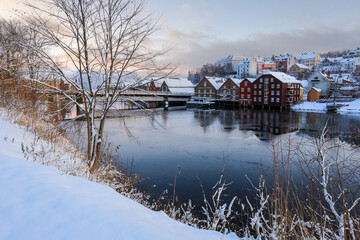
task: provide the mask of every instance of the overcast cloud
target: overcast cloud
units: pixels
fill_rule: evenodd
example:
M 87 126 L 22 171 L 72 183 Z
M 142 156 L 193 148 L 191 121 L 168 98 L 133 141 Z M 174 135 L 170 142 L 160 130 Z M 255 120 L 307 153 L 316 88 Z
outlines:
M 280 32 L 272 34 L 257 34 L 250 38 L 227 41 L 220 39 L 210 34 L 209 35 L 199 32 L 183 32 L 172 29 L 167 29 L 167 40 L 172 47 L 166 58 L 169 62 L 180 63 L 182 71 L 196 67 L 200 67 L 204 64 L 213 62 L 218 59 L 230 55 L 255 56 L 264 56 L 269 57 L 275 55 L 290 53 L 296 55 L 303 53 L 309 53 L 314 51 L 323 52 L 334 50 L 339 50 L 350 49 L 360 47 L 360 25 L 350 30 L 345 30 L 325 27 L 310 29 L 295 30 L 284 32 Z

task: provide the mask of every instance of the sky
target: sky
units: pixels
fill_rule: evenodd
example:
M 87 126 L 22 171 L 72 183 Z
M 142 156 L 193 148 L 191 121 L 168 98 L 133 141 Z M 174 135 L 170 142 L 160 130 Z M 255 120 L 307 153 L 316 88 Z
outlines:
M 290 53 L 297 55 L 316 51 L 323 52 L 334 50 L 352 49 L 360 46 L 360 0 L 304 0 L 300 1 L 286 0 L 222 0 L 147 0 L 145 4 L 145 11 L 151 13 L 155 18 L 159 18 L 159 31 L 152 37 L 153 45 L 170 50 L 162 60 L 178 65 L 182 72 L 213 62 L 220 58 L 230 55 L 255 56 L 269 56 Z M 0 15 L 9 16 L 10 9 L 22 7 L 14 0 L 0 0 Z

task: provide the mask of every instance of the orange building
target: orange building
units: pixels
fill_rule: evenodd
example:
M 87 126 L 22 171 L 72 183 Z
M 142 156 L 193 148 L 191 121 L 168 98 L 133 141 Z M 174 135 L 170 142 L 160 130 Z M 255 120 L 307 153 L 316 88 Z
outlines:
M 312 88 L 308 91 L 307 100 L 310 101 L 316 101 L 320 99 L 321 93 L 321 89 L 315 88 L 314 87 Z

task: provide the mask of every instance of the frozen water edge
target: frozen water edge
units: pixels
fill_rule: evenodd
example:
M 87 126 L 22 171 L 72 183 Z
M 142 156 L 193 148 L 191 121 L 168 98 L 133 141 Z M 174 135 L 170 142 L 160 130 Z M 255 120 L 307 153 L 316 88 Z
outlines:
M 298 112 L 317 112 L 324 113 L 327 111 L 326 107 L 327 103 L 307 102 L 303 102 L 303 103 L 295 105 L 291 107 L 292 110 Z M 347 106 L 341 107 L 341 108 L 337 110 L 337 113 L 345 115 L 347 114 L 356 115 L 360 115 L 360 99 L 356 99 L 356 100 L 349 102 L 346 103 Z
M 111 188 L 102 184 L 91 182 L 83 178 L 67 175 L 53 167 L 46 166 L 25 160 L 21 147 L 22 143 L 29 144 L 31 134 L 16 125 L 5 122 L 0 116 L 0 139 L 1 143 L 0 156 L 0 239 L 196 239 L 238 239 L 235 234 L 224 235 L 218 232 L 196 229 L 169 218 L 165 213 L 153 211 L 119 194 Z

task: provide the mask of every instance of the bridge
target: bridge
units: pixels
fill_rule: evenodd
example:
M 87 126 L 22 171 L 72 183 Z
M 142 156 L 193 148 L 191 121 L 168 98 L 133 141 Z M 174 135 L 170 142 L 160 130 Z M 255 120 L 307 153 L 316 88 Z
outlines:
M 186 106 L 186 102 L 193 96 L 193 93 L 176 93 L 156 91 L 134 90 L 129 90 L 121 93 L 119 98 L 114 105 L 113 110 L 126 109 L 132 109 L 136 105 L 130 102 L 136 103 L 137 106 L 141 106 L 141 108 L 163 108 L 168 111 L 169 107 L 175 107 Z M 79 114 L 79 110 L 74 106 L 69 115 L 68 119 L 74 118 Z M 105 94 L 99 91 L 98 96 L 98 103 L 101 103 L 103 98 Z M 66 93 L 73 96 L 79 95 L 73 91 Z M 127 100 L 129 98 L 131 102 Z

